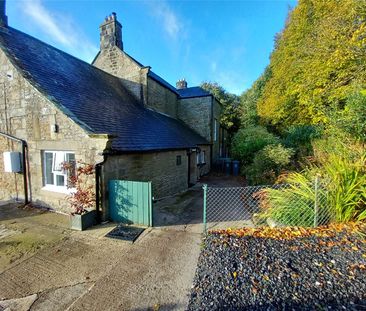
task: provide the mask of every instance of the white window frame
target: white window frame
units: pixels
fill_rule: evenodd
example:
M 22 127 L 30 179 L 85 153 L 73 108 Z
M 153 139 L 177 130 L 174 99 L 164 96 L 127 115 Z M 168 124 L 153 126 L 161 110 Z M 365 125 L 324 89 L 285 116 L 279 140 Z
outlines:
M 43 187 L 42 189 L 49 191 L 69 194 L 76 190 L 73 188 L 68 188 L 67 185 L 68 179 L 68 175 L 67 171 L 63 170 L 59 170 L 55 167 L 56 161 L 55 161 L 57 157 L 63 156 L 63 162 L 66 162 L 66 158 L 67 154 L 73 154 L 75 157 L 75 152 L 70 151 L 48 150 L 44 150 L 42 153 L 43 165 L 42 169 Z M 46 171 L 46 153 L 52 153 L 52 166 L 53 180 L 53 184 L 47 184 Z M 58 187 L 56 180 L 57 176 L 64 176 L 64 185 Z

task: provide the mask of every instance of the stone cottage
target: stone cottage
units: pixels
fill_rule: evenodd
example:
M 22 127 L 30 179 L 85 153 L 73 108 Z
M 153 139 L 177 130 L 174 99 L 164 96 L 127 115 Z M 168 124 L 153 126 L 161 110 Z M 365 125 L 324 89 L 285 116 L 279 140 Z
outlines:
M 64 162 L 74 163 L 79 160 L 96 165 L 98 175 L 95 181 L 100 197 L 97 202 L 99 210 L 103 211 L 104 219 L 108 218 L 108 180 L 121 179 L 152 182 L 154 197 L 159 198 L 179 192 L 196 183 L 201 176 L 209 172 L 213 163 L 225 153 L 225 131 L 219 124 L 221 105 L 212 95 L 199 87 L 188 87 L 185 80 L 178 81 L 175 88 L 153 72 L 149 66 L 144 66 L 124 51 L 122 36 L 122 27 L 114 13 L 104 20 L 100 27 L 100 51 L 91 65 L 9 26 L 5 12 L 5 1 L 0 1 L 0 168 L 0 200 L 15 198 L 25 199 L 59 210 L 67 210 L 65 196 L 68 192 L 68 173 L 61 169 L 60 164 Z M 4 172 L 4 152 L 19 151 L 23 157 L 21 173 Z

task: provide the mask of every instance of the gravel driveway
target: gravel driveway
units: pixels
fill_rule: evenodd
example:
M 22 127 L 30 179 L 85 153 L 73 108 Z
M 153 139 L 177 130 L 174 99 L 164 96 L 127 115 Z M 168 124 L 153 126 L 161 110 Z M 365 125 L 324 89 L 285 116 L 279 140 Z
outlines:
M 301 236 L 289 239 L 263 237 L 248 234 L 240 236 L 225 233 L 221 234 L 217 233 L 210 234 L 206 240 L 204 249 L 201 253 L 190 300 L 189 310 L 366 310 L 366 245 L 364 234 L 343 231 L 324 234 L 320 230 L 318 234 L 312 234 L 308 236 Z

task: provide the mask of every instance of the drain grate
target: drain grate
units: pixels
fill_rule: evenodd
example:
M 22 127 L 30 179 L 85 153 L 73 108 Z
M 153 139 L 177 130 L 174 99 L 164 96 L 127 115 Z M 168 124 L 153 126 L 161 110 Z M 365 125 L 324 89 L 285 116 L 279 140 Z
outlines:
M 131 242 L 134 242 L 140 235 L 145 229 L 145 228 L 124 225 L 120 224 L 122 225 L 119 225 L 107 234 L 106 237 L 118 239 Z

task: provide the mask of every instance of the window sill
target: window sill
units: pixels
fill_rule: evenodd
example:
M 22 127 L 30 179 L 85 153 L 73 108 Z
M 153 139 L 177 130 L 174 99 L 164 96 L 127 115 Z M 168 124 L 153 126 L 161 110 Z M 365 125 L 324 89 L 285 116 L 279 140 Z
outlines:
M 65 194 L 67 195 L 72 193 L 75 192 L 75 188 L 67 189 L 69 188 L 64 187 L 60 187 L 48 185 L 40 189 L 44 191 L 59 193 L 61 194 Z

